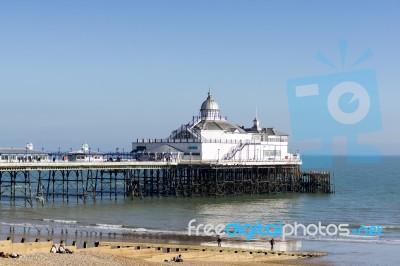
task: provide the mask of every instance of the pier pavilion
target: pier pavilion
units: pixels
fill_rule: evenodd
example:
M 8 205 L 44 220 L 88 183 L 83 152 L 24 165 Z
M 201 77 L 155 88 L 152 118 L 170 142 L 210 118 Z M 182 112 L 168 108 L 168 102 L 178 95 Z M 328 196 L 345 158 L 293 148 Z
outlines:
M 103 157 L 103 153 L 94 151 L 93 152 L 87 143 L 84 143 L 79 151 L 72 151 L 68 153 L 68 161 L 75 162 L 101 162 L 104 160 Z
M 219 106 L 209 90 L 207 99 L 201 105 L 200 114 L 187 123 L 182 125 L 177 129 L 172 131 L 169 137 L 162 139 L 140 139 L 132 143 L 132 150 L 146 160 L 150 159 L 155 160 L 169 158 L 175 159 L 208 161 L 227 162 L 237 161 L 238 162 L 274 162 L 278 161 L 290 164 L 302 164 L 298 154 L 292 154 L 288 152 L 288 134 L 274 128 L 266 128 L 260 126 L 260 122 L 257 116 L 254 118 L 252 127 L 246 128 L 243 126 L 236 125 L 221 116 Z

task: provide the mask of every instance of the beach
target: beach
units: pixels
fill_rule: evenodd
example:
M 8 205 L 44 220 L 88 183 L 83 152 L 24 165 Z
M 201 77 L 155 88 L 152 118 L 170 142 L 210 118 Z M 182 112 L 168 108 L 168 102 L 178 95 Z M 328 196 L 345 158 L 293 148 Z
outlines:
M 29 255 L 16 259 L 0 259 L 0 263 L 3 265 L 17 265 L 15 266 L 24 265 L 40 266 L 55 265 L 96 265 L 113 266 L 118 265 L 125 266 L 132 265 L 144 266 L 159 265 L 169 265 L 173 264 L 182 265 L 205 266 L 214 266 L 215 262 L 193 261 L 185 261 L 181 263 L 163 263 L 147 262 L 142 260 L 103 253 L 98 253 L 85 251 L 66 256 L 57 254 L 35 254 Z M 310 265 L 309 261 L 305 262 L 299 262 L 291 260 L 290 262 L 286 261 L 271 261 L 269 262 L 218 262 L 218 265 L 226 266 L 231 265 L 243 266 L 250 265 L 306 265 Z M 321 264 L 313 264 L 316 265 L 323 265 Z
M 266 265 L 279 265 L 283 264 L 288 265 L 313 264 L 312 257 L 326 256 L 326 253 L 310 252 L 292 252 L 230 248 L 186 245 L 176 245 L 157 243 L 104 242 L 95 242 L 96 247 L 78 248 L 75 246 L 66 246 L 73 254 L 50 253 L 54 241 L 16 243 L 9 240 L 2 240 L 0 243 L 0 250 L 7 254 L 17 253 L 19 258 L 0 258 L 1 265 L 80 265 L 168 265 L 172 264 L 193 265 L 226 265 Z M 184 262 L 176 262 L 171 260 L 178 257 L 180 254 Z

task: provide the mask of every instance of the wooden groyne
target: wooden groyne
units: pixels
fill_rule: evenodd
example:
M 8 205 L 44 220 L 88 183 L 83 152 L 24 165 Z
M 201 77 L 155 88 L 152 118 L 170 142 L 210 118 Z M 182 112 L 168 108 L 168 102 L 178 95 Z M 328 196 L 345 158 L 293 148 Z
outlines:
M 122 255 L 127 253 L 134 254 L 133 256 L 149 262 L 160 262 L 168 260 L 181 254 L 186 261 L 196 260 L 216 262 L 224 262 L 228 261 L 235 262 L 239 262 L 243 261 L 250 262 L 269 262 L 273 258 L 278 258 L 282 260 L 294 258 L 308 258 L 326 256 L 327 254 L 322 252 L 292 251 L 273 251 L 265 249 L 236 248 L 232 247 L 199 246 L 193 245 L 162 244 L 148 243 L 109 242 L 97 242 L 94 249 L 97 249 L 109 253 Z
M 332 193 L 333 191 L 329 172 L 301 172 L 300 165 L 287 163 L 241 163 L 197 162 L 192 161 L 184 163 L 160 162 L 113 162 L 91 163 L 28 163 L 0 164 L 0 198 L 9 199 L 11 203 L 21 199 L 31 205 L 36 204 L 43 204 L 47 201 L 61 200 L 67 202 L 71 201 L 82 202 L 110 199 L 116 199 L 120 197 L 138 198 L 149 197 L 208 197 L 234 196 L 270 193 Z

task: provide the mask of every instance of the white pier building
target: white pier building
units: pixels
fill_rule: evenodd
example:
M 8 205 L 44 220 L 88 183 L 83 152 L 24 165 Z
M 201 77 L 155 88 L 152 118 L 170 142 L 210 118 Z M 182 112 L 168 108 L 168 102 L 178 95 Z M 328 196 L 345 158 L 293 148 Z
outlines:
M 213 98 L 209 90 L 207 99 L 201 104 L 200 115 L 172 132 L 168 138 L 164 139 L 140 139 L 132 143 L 132 150 L 137 153 L 140 160 L 192 160 L 224 162 L 273 162 L 302 164 L 298 154 L 292 154 L 288 152 L 288 134 L 282 132 L 273 128 L 262 128 L 257 117 L 253 120 L 253 127 L 247 128 L 230 123 L 227 119 L 221 116 L 219 105 Z
M 75 162 L 103 162 L 103 154 L 99 152 L 93 151 L 91 149 L 87 143 L 84 143 L 81 148 L 81 149 L 77 151 L 73 151 L 69 152 L 68 157 L 68 161 Z
M 29 162 L 47 162 L 49 161 L 49 157 L 47 152 L 36 150 L 34 150 L 32 142 L 28 142 L 25 148 L 0 148 L 0 162 L 3 163 Z

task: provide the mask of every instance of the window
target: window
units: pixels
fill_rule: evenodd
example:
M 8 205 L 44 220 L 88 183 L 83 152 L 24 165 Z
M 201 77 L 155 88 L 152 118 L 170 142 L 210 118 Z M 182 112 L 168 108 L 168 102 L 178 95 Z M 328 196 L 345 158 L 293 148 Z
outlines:
M 281 150 L 264 150 L 264 156 L 266 157 L 271 156 L 269 157 L 274 157 L 278 156 L 278 158 L 281 154 Z

